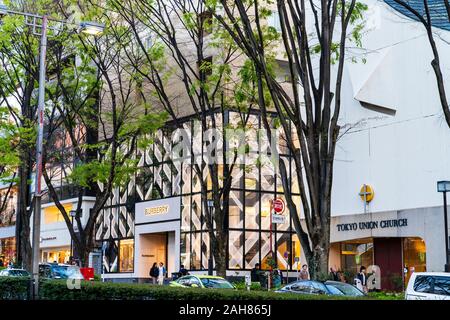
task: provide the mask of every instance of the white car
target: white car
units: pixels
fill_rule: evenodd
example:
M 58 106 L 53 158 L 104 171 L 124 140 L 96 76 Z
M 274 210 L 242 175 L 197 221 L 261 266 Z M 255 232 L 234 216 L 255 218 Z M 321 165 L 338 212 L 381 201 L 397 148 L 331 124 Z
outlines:
M 450 273 L 438 272 L 420 272 L 418 273 L 413 273 L 410 278 L 405 294 L 405 300 L 450 300 Z

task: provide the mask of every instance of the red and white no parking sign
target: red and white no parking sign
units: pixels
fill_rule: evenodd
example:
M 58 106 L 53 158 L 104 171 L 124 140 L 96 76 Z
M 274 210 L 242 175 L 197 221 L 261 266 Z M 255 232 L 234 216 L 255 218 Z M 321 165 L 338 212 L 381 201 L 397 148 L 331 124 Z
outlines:
M 272 207 L 273 205 L 273 210 L 278 214 L 282 214 L 284 212 L 285 208 L 285 203 L 283 199 L 279 198 L 273 200 Z

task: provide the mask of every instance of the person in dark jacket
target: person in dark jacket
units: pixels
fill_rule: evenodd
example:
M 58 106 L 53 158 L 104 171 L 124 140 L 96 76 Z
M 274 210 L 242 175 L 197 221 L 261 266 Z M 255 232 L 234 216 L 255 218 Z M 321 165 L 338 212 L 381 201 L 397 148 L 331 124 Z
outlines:
M 361 281 L 361 286 L 362 284 L 363 291 L 367 293 L 367 283 L 366 268 L 363 266 L 360 267 L 360 272 L 358 273 L 357 278 L 358 279 Z
M 340 278 L 337 271 L 332 267 L 330 269 L 330 280 L 335 281 L 340 281 Z
M 149 275 L 150 275 L 152 279 L 152 283 L 155 284 L 157 283 L 157 279 L 159 274 L 159 269 L 156 262 L 154 262 L 152 268 L 150 270 Z
M 185 276 L 189 274 L 187 270 L 188 269 L 185 269 L 184 265 L 181 265 L 180 268 L 179 272 L 180 276 Z
M 260 282 L 260 273 L 261 269 L 260 268 L 260 264 L 258 263 L 256 263 L 254 268 L 251 271 L 251 282 Z

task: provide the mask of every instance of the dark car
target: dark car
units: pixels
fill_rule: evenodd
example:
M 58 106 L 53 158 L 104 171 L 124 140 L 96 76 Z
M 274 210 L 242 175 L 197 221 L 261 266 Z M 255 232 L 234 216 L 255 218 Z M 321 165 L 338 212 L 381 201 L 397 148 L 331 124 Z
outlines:
M 0 276 L 15 277 L 30 277 L 30 276 L 29 272 L 23 269 L 16 269 L 13 268 L 9 269 L 4 269 L 0 271 Z
M 80 267 L 70 265 L 60 264 L 53 264 L 50 263 L 46 264 L 39 264 L 39 271 L 40 277 L 48 279 L 78 279 L 83 280 L 84 278 L 79 268 Z
M 310 280 L 300 280 L 287 285 L 280 289 L 275 292 L 286 293 L 286 292 L 293 293 L 301 294 L 324 295 L 330 295 L 351 296 L 355 297 L 360 296 L 364 296 L 364 293 L 359 290 L 355 287 L 349 284 L 339 282 L 331 281 L 322 282 Z

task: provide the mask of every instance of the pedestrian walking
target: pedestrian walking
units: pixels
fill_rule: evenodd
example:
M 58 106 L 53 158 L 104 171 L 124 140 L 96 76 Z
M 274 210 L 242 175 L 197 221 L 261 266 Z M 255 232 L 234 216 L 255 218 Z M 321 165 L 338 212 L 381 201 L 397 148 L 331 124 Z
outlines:
M 299 274 L 299 278 L 302 280 L 309 280 L 310 278 L 310 276 L 308 271 L 308 267 L 305 263 L 302 267 L 302 268 Z
M 152 280 L 152 283 L 155 284 L 157 283 L 158 273 L 159 273 L 159 269 L 156 262 L 154 262 L 153 265 L 150 270 L 149 274 Z
M 160 262 L 158 270 L 158 283 L 159 285 L 163 285 L 164 283 L 164 279 L 166 275 L 166 269 L 163 263 L 164 262 Z
M 366 268 L 363 266 L 360 267 L 360 272 L 358 273 L 356 277 L 360 282 L 361 288 L 362 286 L 362 291 L 366 293 L 368 292 L 367 285 L 367 283 Z

